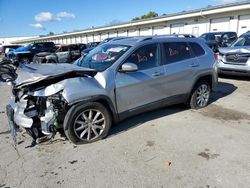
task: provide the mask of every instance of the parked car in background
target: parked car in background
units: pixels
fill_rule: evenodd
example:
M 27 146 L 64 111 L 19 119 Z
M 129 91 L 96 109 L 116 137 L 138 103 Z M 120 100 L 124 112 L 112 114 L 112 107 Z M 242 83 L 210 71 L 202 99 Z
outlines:
M 250 76 L 250 32 L 249 32 L 240 36 L 231 46 L 224 48 L 219 48 L 218 65 L 218 72 L 222 74 L 239 75 Z
M 56 50 L 55 45 L 53 42 L 36 42 L 38 43 L 33 43 L 26 45 L 22 47 L 17 48 L 17 49 L 11 52 L 12 53 L 7 55 L 9 55 L 9 58 L 22 64 L 28 64 L 32 62 L 33 61 L 33 57 L 38 53 L 43 52 L 53 52 Z
M 243 34 L 244 35 L 248 33 L 250 33 L 250 31 L 246 31 L 248 32 L 242 34 L 241 36 L 240 34 L 240 38 Z
M 205 33 L 200 36 L 201 39 L 205 40 L 206 44 L 215 52 L 218 52 L 218 48 L 221 47 L 226 47 L 228 46 L 237 39 L 237 33 L 235 32 L 211 32 L 209 33 Z
M 111 38 L 107 38 L 103 40 L 103 41 L 99 43 L 95 46 L 95 44 L 93 47 L 93 45 L 90 47 L 88 47 L 90 45 L 87 45 L 87 47 L 86 49 L 82 50 L 81 55 L 84 56 L 85 56 L 92 50 L 97 46 L 108 42 L 113 41 L 119 40 L 127 38 L 132 38 L 130 37 L 109 37 Z
M 37 64 L 25 65 L 17 69 L 18 76 L 13 87 L 13 92 L 14 96 L 7 107 L 7 112 L 12 133 L 15 133 L 15 126 L 25 127 L 35 141 L 40 135 L 53 135 L 62 127 L 67 137 L 67 138 L 76 144 L 81 144 L 93 142 L 103 138 L 107 135 L 112 124 L 120 121 L 130 116 L 164 106 L 180 103 L 187 103 L 191 108 L 198 109 L 207 106 L 213 88 L 217 83 L 217 76 L 214 53 L 202 40 L 190 38 L 174 38 L 151 36 L 149 37 L 138 37 L 109 42 L 98 46 L 85 57 L 82 57 L 78 66 L 74 64 Z
M 84 44 L 71 44 L 69 45 L 57 45 L 57 49 L 54 53 L 46 52 L 42 52 L 35 55 L 33 59 L 33 63 L 37 64 L 44 63 L 70 63 L 74 61 L 80 57 L 81 55 L 81 49 L 87 46 Z
M 86 44 L 87 48 L 94 47 L 98 46 L 100 43 L 101 42 L 90 42 Z
M 167 35 L 161 35 L 163 36 L 174 37 L 187 38 L 196 38 L 194 35 L 190 34 L 171 34 Z
M 11 44 L 9 45 L 4 45 L 0 46 L 0 55 L 4 57 L 6 57 L 7 53 L 12 50 L 14 50 L 22 46 L 20 45 L 16 45 L 12 44 L 14 45 Z

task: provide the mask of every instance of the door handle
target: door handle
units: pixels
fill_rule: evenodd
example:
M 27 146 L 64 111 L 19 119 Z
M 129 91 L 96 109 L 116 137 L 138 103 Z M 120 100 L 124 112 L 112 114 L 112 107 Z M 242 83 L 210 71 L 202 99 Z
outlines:
M 152 76 L 157 77 L 162 75 L 162 73 L 158 72 L 156 72 L 152 74 Z
M 193 67 L 198 67 L 200 65 L 197 63 L 191 63 L 190 66 Z

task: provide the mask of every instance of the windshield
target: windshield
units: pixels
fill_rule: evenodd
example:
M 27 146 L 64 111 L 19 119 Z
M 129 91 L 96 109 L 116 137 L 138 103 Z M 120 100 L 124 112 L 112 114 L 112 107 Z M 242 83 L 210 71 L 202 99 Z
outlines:
M 202 34 L 199 38 L 201 38 L 206 39 L 207 35 L 206 34 Z
M 22 51 L 26 50 L 30 50 L 32 46 L 32 44 L 28 44 L 24 46 L 22 46 L 16 49 L 16 51 L 20 51 L 18 50 Z
M 83 56 L 77 60 L 73 63 L 79 66 L 94 69 L 98 71 L 99 72 L 103 71 L 109 67 L 125 53 L 129 48 L 129 46 L 124 45 L 110 44 L 106 43 L 95 48 L 91 51 L 90 51 L 88 55 L 84 57 Z
M 237 39 L 231 46 L 231 47 L 244 46 L 250 46 L 250 35 L 245 35 L 247 36 L 243 36 Z

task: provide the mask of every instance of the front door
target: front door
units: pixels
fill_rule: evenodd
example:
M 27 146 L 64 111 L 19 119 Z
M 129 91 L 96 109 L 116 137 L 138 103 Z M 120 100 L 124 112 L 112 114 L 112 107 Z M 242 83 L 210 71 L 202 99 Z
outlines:
M 145 105 L 158 101 L 164 98 L 165 96 L 164 88 L 162 86 L 164 83 L 164 69 L 161 63 L 161 59 L 160 46 L 159 44 L 150 44 L 139 48 L 130 55 L 130 57 L 123 63 L 127 63 L 127 62 L 136 64 L 138 67 L 138 71 L 134 72 L 123 73 L 117 72 L 115 83 L 116 83 L 116 97 L 118 113 L 121 113 L 130 110 L 134 110 Z

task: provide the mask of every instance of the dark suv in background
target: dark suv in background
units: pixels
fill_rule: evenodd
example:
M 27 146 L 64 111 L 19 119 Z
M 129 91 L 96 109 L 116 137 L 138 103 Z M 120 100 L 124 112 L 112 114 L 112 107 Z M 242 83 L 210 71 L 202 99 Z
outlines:
M 0 46 L 0 56 L 6 56 L 7 52 L 13 50 L 17 49 L 18 48 L 22 46 L 20 45 L 15 45 L 9 44 L 11 45 L 6 45 Z
M 82 49 L 86 48 L 86 44 L 71 44 L 69 45 L 57 45 L 57 49 L 54 53 L 50 52 L 42 52 L 35 55 L 33 59 L 33 63 L 39 64 L 44 63 L 70 63 L 74 61 L 80 57 L 81 55 L 81 49 Z
M 55 45 L 53 42 L 39 42 L 37 43 L 32 43 L 16 49 L 17 50 L 11 51 L 8 55 L 9 58 L 15 60 L 13 61 L 17 61 L 22 64 L 28 64 L 33 61 L 33 56 L 34 58 L 35 54 L 42 52 L 53 52 L 56 50 Z
M 209 33 L 205 33 L 200 36 L 201 39 L 205 40 L 206 44 L 215 52 L 218 52 L 218 48 L 221 47 L 226 47 L 228 46 L 237 39 L 237 33 L 235 32 L 211 32 Z

